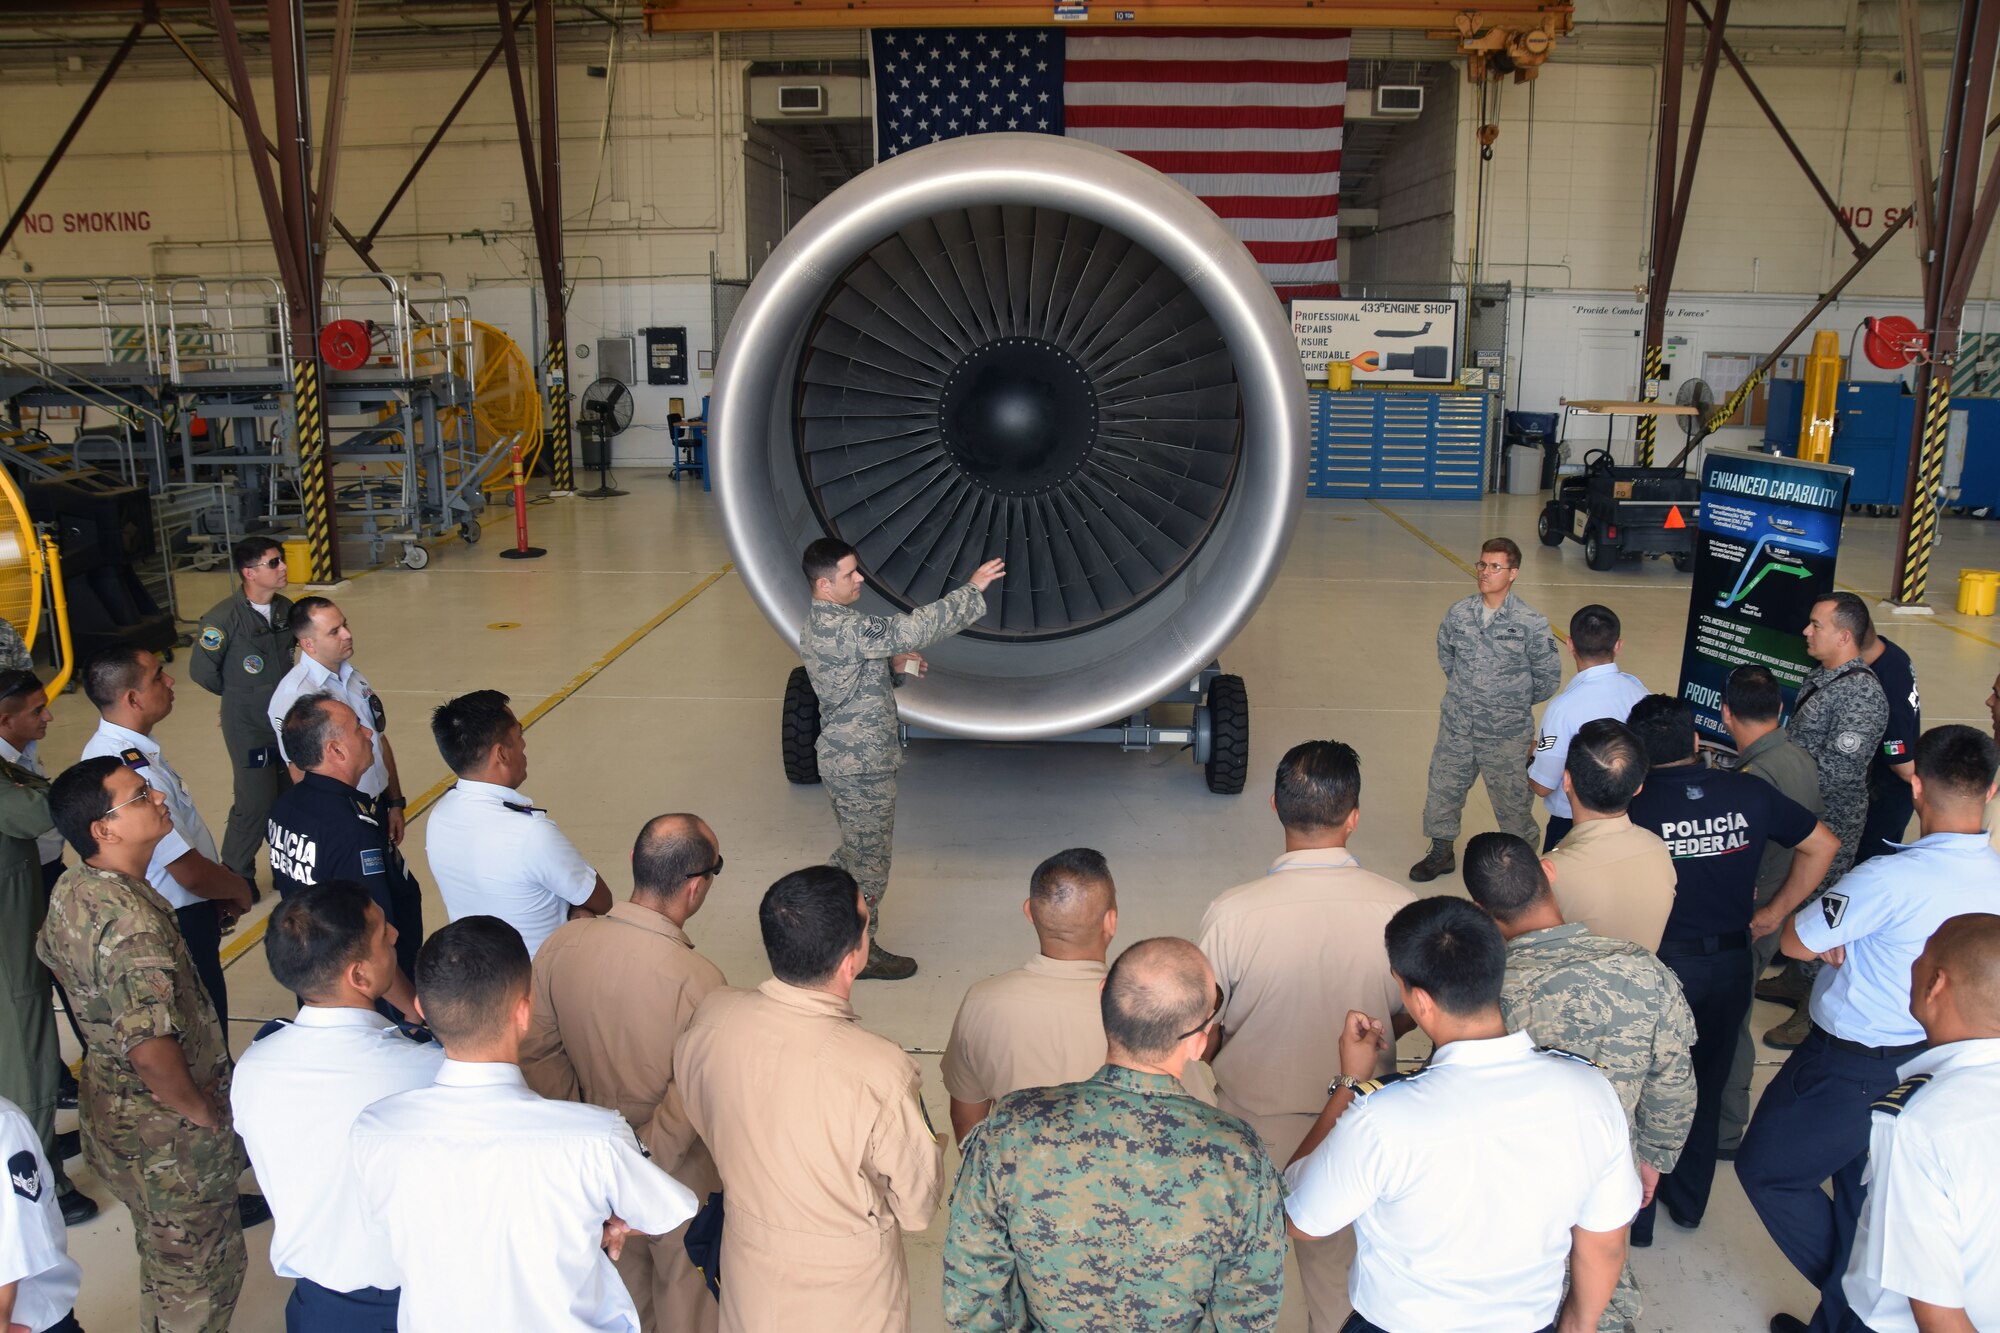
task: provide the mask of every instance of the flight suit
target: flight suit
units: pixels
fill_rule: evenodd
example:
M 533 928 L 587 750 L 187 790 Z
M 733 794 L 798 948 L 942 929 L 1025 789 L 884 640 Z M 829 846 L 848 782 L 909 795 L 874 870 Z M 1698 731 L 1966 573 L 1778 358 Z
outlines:
M 48 1159 L 58 1195 L 71 1189 L 55 1144 L 56 1105 L 62 1069 L 48 970 L 35 955 L 35 939 L 47 912 L 37 837 L 52 825 L 47 804 L 48 781 L 21 766 L 0 759 L 0 1096 L 16 1104 L 30 1121 Z
M 233 775 L 233 798 L 220 856 L 223 865 L 254 882 L 256 853 L 264 841 L 265 823 L 273 800 L 291 785 L 288 770 L 272 734 L 267 712 L 271 696 L 292 665 L 294 641 L 290 628 L 292 602 L 281 594 L 273 596 L 268 624 L 239 590 L 210 609 L 200 622 L 188 672 L 194 683 L 221 698 L 221 726 Z

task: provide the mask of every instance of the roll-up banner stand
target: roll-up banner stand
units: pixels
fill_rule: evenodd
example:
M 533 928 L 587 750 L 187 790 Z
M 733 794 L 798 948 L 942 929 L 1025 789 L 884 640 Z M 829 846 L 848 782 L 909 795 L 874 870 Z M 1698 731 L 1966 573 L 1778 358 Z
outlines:
M 1815 601 L 1835 591 L 1834 574 L 1852 468 L 1730 448 L 1710 447 L 1702 464 L 1702 493 L 1680 686 L 1681 697 L 1691 705 L 1703 743 L 1733 750 L 1721 720 L 1722 694 L 1729 672 L 1746 663 L 1769 666 L 1781 684 L 1787 708 L 1804 676 L 1816 665 L 1806 652 L 1803 632 Z

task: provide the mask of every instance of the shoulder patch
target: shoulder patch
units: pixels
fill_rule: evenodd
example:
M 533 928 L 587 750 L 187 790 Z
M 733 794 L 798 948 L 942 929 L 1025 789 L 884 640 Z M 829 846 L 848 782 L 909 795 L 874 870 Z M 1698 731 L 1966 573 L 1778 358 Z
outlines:
M 8 1158 L 8 1176 L 13 1192 L 18 1196 L 32 1203 L 40 1201 L 45 1188 L 40 1164 L 32 1150 L 23 1149 Z
M 1560 1048 L 1549 1046 L 1536 1046 L 1536 1052 L 1561 1057 L 1593 1068 L 1602 1070 L 1603 1066 L 1598 1062 L 1577 1053 Z
M 1820 900 L 1823 918 L 1828 929 L 1833 929 L 1839 926 L 1849 903 L 1848 895 L 1829 890 Z
M 1861 733 L 1853 731 L 1842 731 L 1835 736 L 1833 744 L 1835 748 L 1844 754 L 1852 755 L 1861 751 L 1865 745 Z
M 1552 734 L 1544 733 L 1538 737 L 1538 742 L 1536 748 L 1538 752 L 1552 750 L 1557 738 Z
M 1871 1109 L 1893 1115 L 1899 1115 L 1913 1097 L 1934 1077 L 1930 1073 L 1913 1076 L 1898 1085 L 1881 1098 L 1872 1103 Z
M 129 767 L 136 769 L 144 768 L 149 765 L 149 761 L 143 752 L 135 747 L 126 749 L 120 752 L 119 759 Z
M 211 625 L 203 628 L 199 637 L 199 644 L 205 650 L 212 652 L 220 650 L 225 641 L 225 633 L 218 627 Z

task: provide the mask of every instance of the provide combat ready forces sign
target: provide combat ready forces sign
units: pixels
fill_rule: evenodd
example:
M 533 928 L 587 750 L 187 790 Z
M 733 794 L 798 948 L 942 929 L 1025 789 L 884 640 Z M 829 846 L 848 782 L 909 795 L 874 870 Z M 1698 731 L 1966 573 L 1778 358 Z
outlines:
M 1390 301 L 1359 299 L 1300 299 L 1291 303 L 1291 314 L 1295 341 L 1308 376 L 1324 378 L 1329 362 L 1346 361 L 1353 363 L 1355 382 L 1455 383 L 1458 370 L 1458 304 L 1451 301 Z
M 1730 746 L 1719 715 L 1727 674 L 1742 664 L 1760 664 L 1771 668 L 1782 686 L 1787 708 L 1801 680 L 1815 666 L 1801 637 L 1815 601 L 1834 591 L 1834 571 L 1851 468 L 1724 448 L 1711 448 L 1706 453 L 1680 693 L 1692 707 L 1704 738 Z

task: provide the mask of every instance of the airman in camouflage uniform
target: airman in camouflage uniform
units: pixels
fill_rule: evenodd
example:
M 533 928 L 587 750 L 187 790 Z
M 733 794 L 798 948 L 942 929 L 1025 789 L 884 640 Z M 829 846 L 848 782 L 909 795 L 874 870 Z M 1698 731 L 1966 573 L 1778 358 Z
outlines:
M 1789 737 L 1810 755 L 1816 764 L 1824 821 L 1841 842 L 1824 886 L 1829 888 L 1852 866 L 1866 821 L 1868 805 L 1868 770 L 1886 729 L 1889 711 L 1887 700 L 1876 677 L 1857 654 L 1831 668 L 1822 665 L 1809 672 L 1800 686 L 1786 730 Z
M 854 876 L 869 906 L 870 957 L 861 979 L 903 979 L 915 973 L 915 961 L 883 949 L 873 941 L 890 870 L 896 798 L 896 772 L 902 760 L 894 677 L 906 671 L 921 676 L 926 668 L 919 651 L 971 626 L 986 612 L 984 589 L 1003 574 L 1002 561 L 981 564 L 966 584 L 943 598 L 901 615 L 877 615 L 854 610 L 864 580 L 853 547 L 829 538 L 811 543 L 802 562 L 814 593 L 799 642 L 800 655 L 819 702 L 821 730 L 816 745 L 817 762 L 841 833 L 841 845 L 829 861 Z
M 1412 881 L 1428 882 L 1457 868 L 1453 845 L 1460 832 L 1464 801 L 1475 779 L 1482 776 L 1501 829 L 1533 844 L 1539 841 L 1527 771 L 1536 740 L 1532 706 L 1553 696 L 1561 683 L 1561 660 L 1547 618 L 1511 593 L 1521 562 L 1520 549 L 1508 538 L 1487 540 L 1474 571 L 1479 591 L 1453 604 L 1441 622 L 1436 641 L 1439 664 L 1448 680 L 1429 769 L 1423 828 L 1431 849 L 1410 871 Z
M 270 806 L 291 784 L 287 765 L 272 733 L 267 711 L 274 692 L 291 667 L 294 638 L 289 626 L 293 603 L 276 590 L 287 583 L 280 544 L 269 537 L 249 537 L 235 544 L 231 555 L 241 582 L 238 590 L 211 608 L 202 619 L 188 667 L 193 683 L 221 698 L 220 723 L 233 777 L 233 800 L 219 858 L 227 868 L 255 883 L 257 853 L 264 840 Z
M 1493 915 L 1507 943 L 1507 966 L 1500 1005 L 1509 1032 L 1527 1031 L 1540 1046 L 1563 1050 L 1593 1060 L 1609 1079 L 1624 1110 L 1637 1159 L 1650 1173 L 1668 1173 L 1677 1165 L 1695 1115 L 1696 1093 L 1691 1052 L 1697 1036 L 1694 1018 L 1677 978 L 1653 953 L 1632 942 L 1592 934 L 1582 923 L 1564 923 L 1532 846 L 1524 841 L 1496 850 L 1505 835 L 1489 834 L 1475 838 L 1467 853 L 1466 886 L 1474 901 Z M 1601 1333 L 1631 1328 L 1643 1308 L 1628 1262 L 1599 1323 Z M 1521 900 L 1537 883 L 1540 889 L 1520 907 Z
M 1285 1239 L 1282 1179 L 1247 1124 L 1190 1096 L 1178 1078 L 1187 1061 L 1200 1053 L 1212 1026 L 1213 974 L 1187 941 L 1157 938 L 1129 948 L 1107 976 L 1102 1000 L 1109 1051 L 1106 1065 L 1087 1081 L 1008 1093 L 966 1140 L 952 1200 L 944 1257 L 944 1308 L 949 1327 L 963 1331 L 1050 1329 L 1145 1333 L 1199 1329 L 1273 1330 L 1283 1298 Z M 1133 994 L 1143 987 L 1154 1005 L 1195 1025 L 1162 1051 L 1137 1052 L 1121 1045 Z
M 93 838 L 103 838 L 82 866 L 68 870 L 57 883 L 38 945 L 39 955 L 66 987 L 86 1037 L 79 1101 L 84 1158 L 132 1213 L 140 1271 L 140 1328 L 161 1333 L 224 1333 L 246 1276 L 246 1252 L 238 1209 L 237 1179 L 247 1163 L 231 1125 L 228 1095 L 231 1066 L 223 1032 L 170 908 L 142 877 L 103 863 L 114 860 L 143 867 L 160 838 L 172 827 L 161 796 L 113 758 L 81 764 L 57 780 L 50 797 L 60 821 L 66 787 L 94 779 L 109 807 L 128 800 L 87 825 Z M 144 1045 L 156 1080 L 162 1039 L 185 1068 L 158 1090 L 142 1075 L 136 1052 Z

